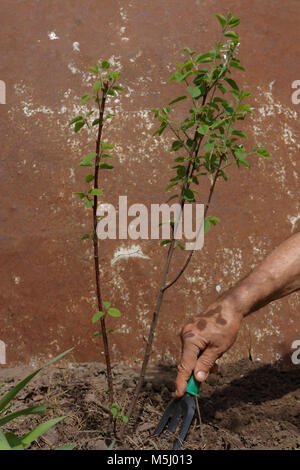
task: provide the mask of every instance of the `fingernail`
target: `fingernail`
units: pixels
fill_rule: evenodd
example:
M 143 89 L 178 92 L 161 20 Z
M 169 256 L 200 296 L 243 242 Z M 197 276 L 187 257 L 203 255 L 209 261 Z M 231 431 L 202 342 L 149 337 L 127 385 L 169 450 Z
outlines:
M 200 382 L 205 381 L 208 375 L 209 374 L 202 371 L 198 371 L 200 372 L 197 372 L 196 376 L 197 378 Z

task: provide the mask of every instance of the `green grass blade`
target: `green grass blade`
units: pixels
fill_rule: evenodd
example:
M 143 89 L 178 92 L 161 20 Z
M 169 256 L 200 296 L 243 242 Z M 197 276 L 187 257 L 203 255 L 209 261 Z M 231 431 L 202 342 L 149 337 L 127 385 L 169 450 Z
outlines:
M 66 417 L 67 416 L 63 416 L 58 418 L 52 419 L 43 423 L 42 423 L 35 428 L 35 429 L 31 431 L 22 438 L 21 441 L 24 446 L 26 446 L 30 444 L 37 439 L 44 433 Z
M 54 450 L 73 450 L 75 446 L 75 443 L 69 443 L 71 444 L 67 444 L 59 447 Z
M 18 436 L 13 433 L 9 432 L 5 434 L 5 436 L 8 442 L 11 449 L 12 450 L 24 450 L 24 447 L 21 441 Z
M 38 372 L 40 372 L 41 368 L 39 369 L 28 376 L 14 387 L 1 398 L 0 403 L 0 414 L 2 413 L 1 412 L 17 394 L 33 379 Z
M 45 367 L 51 364 L 65 356 L 67 354 L 75 348 L 72 348 L 60 354 L 51 360 L 43 366 L 28 376 L 14 387 L 6 394 L 0 399 L 0 414 L 2 413 L 1 412 L 7 405 L 31 380 Z
M 23 409 L 17 411 L 9 414 L 0 419 L 0 427 L 7 423 L 8 422 L 20 416 L 38 414 L 42 413 L 46 411 L 46 406 L 42 405 L 38 406 L 33 406 Z
M 2 431 L 0 429 L 0 451 L 3 450 L 11 450 L 11 448 L 6 438 L 6 437 Z

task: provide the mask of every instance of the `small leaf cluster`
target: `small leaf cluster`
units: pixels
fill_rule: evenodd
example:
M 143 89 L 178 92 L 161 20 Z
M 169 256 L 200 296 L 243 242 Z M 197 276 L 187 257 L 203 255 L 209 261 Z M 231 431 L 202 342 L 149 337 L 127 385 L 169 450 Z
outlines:
M 104 310 L 105 311 L 99 311 L 94 314 L 92 319 L 92 323 L 97 323 L 100 319 L 104 318 L 103 319 L 108 315 L 112 317 L 119 317 L 121 316 L 121 312 L 116 308 L 112 307 L 111 306 L 110 302 L 106 301 L 103 302 Z M 96 332 L 95 331 L 94 336 L 98 336 L 104 333 L 100 330 Z M 114 331 L 111 329 L 106 329 L 106 333 L 109 333 Z
M 178 190 L 170 196 L 167 202 L 178 197 L 180 203 L 194 203 L 197 192 L 196 188 L 199 184 L 199 176 L 205 176 L 221 178 L 227 181 L 228 177 L 224 170 L 233 164 L 251 167 L 247 157 L 256 154 L 267 159 L 270 156 L 264 145 L 256 146 L 250 151 L 246 150 L 244 143 L 248 138 L 239 124 L 249 114 L 254 112 L 252 106 L 244 101 L 250 96 L 250 92 L 241 89 L 232 76 L 232 72 L 245 71 L 237 56 L 240 42 L 239 34 L 233 30 L 240 22 L 239 18 L 234 17 L 229 13 L 225 18 L 222 14 L 216 16 L 222 28 L 220 40 L 216 42 L 213 49 L 208 52 L 197 53 L 186 46 L 183 50 L 189 57 L 181 64 L 176 62 L 176 70 L 171 76 L 169 81 L 185 85 L 185 93 L 175 98 L 166 106 L 161 109 L 152 109 L 154 116 L 160 124 L 153 135 L 161 135 L 167 128 L 175 135 L 171 145 L 170 151 L 176 153 L 172 169 L 176 173 L 170 179 L 165 191 Z M 185 116 L 179 123 L 176 119 L 178 103 L 187 103 Z M 205 231 L 209 230 L 211 224 L 215 225 L 218 219 L 210 217 L 205 222 Z M 161 245 L 169 244 L 170 240 L 164 240 Z
M 101 116 L 102 111 L 100 110 L 101 99 L 111 96 L 117 96 L 118 93 L 123 91 L 123 87 L 116 85 L 116 81 L 120 78 L 120 73 L 111 69 L 110 63 L 106 60 L 103 60 L 94 66 L 88 67 L 89 71 L 96 75 L 93 85 L 93 93 L 85 94 L 81 99 L 79 103 L 83 105 L 90 101 L 95 103 L 94 109 L 85 113 L 81 113 L 73 118 L 68 124 L 73 127 L 75 133 L 79 132 L 85 125 L 90 132 L 94 129 L 99 129 L 107 119 L 110 119 L 114 116 L 110 113 Z M 109 161 L 115 158 L 115 155 L 111 154 L 110 150 L 114 149 L 114 145 L 105 141 L 101 140 L 99 149 L 95 151 L 90 152 L 85 156 L 78 165 L 84 167 L 97 167 L 101 170 L 111 170 L 115 167 Z M 95 173 L 90 173 L 85 176 L 85 182 L 93 186 L 86 190 L 73 192 L 73 194 L 82 199 L 86 208 L 90 209 L 97 205 L 97 198 L 103 195 L 102 190 L 97 187 L 93 187 L 95 180 Z M 81 238 L 81 240 L 92 238 L 96 235 L 93 232 L 88 234 L 84 234 Z
M 126 423 L 128 422 L 128 418 L 124 415 L 123 414 L 121 408 L 118 404 L 119 403 L 114 402 L 111 406 L 110 411 L 114 418 L 117 422 L 122 422 Z

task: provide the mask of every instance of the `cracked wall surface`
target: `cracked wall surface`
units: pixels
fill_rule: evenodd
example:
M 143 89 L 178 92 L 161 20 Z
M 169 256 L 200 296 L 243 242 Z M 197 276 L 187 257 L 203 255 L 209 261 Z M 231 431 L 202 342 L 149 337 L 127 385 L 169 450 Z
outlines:
M 179 84 L 167 82 L 176 61 L 184 59 L 183 46 L 205 53 L 219 34 L 219 26 L 214 16 L 229 9 L 242 20 L 238 30 L 241 37 L 239 56 L 247 72 L 237 72 L 236 78 L 242 87 L 252 92 L 250 102 L 256 112 L 243 125 L 249 137 L 249 146 L 265 142 L 273 159 L 251 158 L 251 170 L 231 168 L 228 182 L 219 181 L 211 206 L 211 214 L 222 221 L 206 235 L 204 248 L 195 253 L 187 270 L 176 285 L 166 293 L 151 359 L 155 362 L 175 363 L 180 355 L 179 331 L 184 324 L 254 267 L 277 245 L 291 234 L 300 230 L 299 156 L 300 152 L 300 104 L 292 104 L 292 83 L 300 78 L 299 19 L 299 1 L 292 0 L 288 2 L 257 0 L 251 2 L 231 0 L 225 3 L 218 0 L 113 1 L 77 0 L 70 1 L 5 0 L 0 3 L 1 41 L 0 79 L 6 84 L 6 104 L 0 104 L 1 139 L 0 160 L 2 205 L 0 210 L 1 242 L 0 339 L 7 344 L 7 364 L 29 363 L 36 364 L 75 344 L 74 357 L 77 361 L 103 360 L 101 339 L 93 337 L 94 328 L 91 319 L 96 310 L 92 247 L 78 238 L 90 229 L 91 215 L 71 193 L 82 188 L 86 171 L 77 165 L 84 155 L 93 150 L 94 141 L 83 132 L 74 135 L 67 122 L 81 110 L 87 111 L 89 106 L 79 104 L 80 97 L 89 92 L 93 77 L 86 68 L 98 60 L 107 59 L 122 75 L 123 94 L 108 101 L 107 110 L 115 115 L 104 130 L 104 137 L 115 144 L 115 171 L 102 175 L 103 203 L 117 205 L 119 195 L 128 196 L 128 205 L 136 203 L 163 203 L 172 162 L 169 150 L 172 136 L 168 133 L 152 138 L 156 126 L 151 111 L 183 93 Z M 121 310 L 122 318 L 110 320 L 113 360 L 135 364 L 142 358 L 166 253 L 157 240 L 106 240 L 101 245 L 100 256 L 103 297 Z M 291 355 L 291 343 L 300 337 L 299 316 L 300 294 L 296 293 L 262 309 L 245 320 L 236 344 L 223 358 L 230 362 L 246 356 L 261 361 L 274 361 Z M 170 274 L 181 268 L 185 254 L 179 252 Z M 200 197 L 207 198 L 208 180 L 200 185 Z

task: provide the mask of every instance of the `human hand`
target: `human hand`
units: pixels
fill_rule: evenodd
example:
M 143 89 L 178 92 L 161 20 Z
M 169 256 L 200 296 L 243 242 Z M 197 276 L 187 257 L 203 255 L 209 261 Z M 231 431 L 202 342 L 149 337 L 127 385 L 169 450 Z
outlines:
M 232 345 L 235 342 L 243 315 L 237 311 L 233 305 L 225 299 L 215 302 L 198 317 L 195 321 L 184 326 L 181 332 L 181 338 L 183 347 L 181 360 L 178 369 L 178 373 L 176 381 L 176 387 L 175 396 L 180 398 L 184 394 L 187 386 L 187 382 L 193 372 L 195 379 L 200 382 L 205 381 L 209 373 L 212 369 L 215 363 L 216 359 L 223 355 Z

